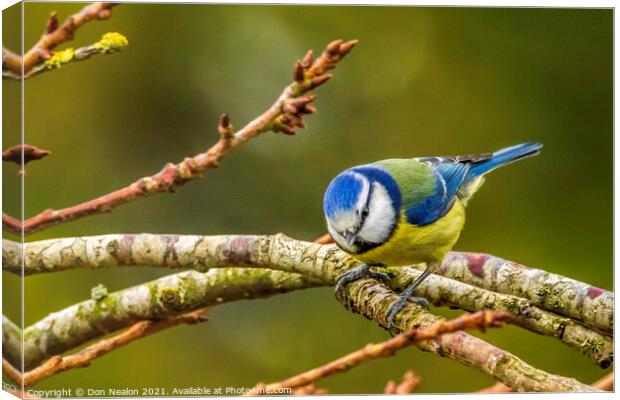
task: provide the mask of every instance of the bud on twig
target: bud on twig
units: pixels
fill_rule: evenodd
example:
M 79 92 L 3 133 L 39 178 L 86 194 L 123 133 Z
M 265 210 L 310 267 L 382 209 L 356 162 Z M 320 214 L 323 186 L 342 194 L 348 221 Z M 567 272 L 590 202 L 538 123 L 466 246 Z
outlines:
M 301 62 L 297 61 L 294 68 L 294 74 L 293 72 L 294 79 L 297 83 L 301 83 L 305 80 L 304 73 L 304 68 Z
M 48 21 L 46 29 L 46 34 L 50 34 L 56 31 L 58 27 L 58 15 L 56 11 L 53 11 L 50 15 Z
M 220 117 L 218 127 L 218 131 L 223 139 L 228 140 L 232 138 L 233 136 L 233 127 L 231 122 L 230 119 L 226 113 L 223 113 Z

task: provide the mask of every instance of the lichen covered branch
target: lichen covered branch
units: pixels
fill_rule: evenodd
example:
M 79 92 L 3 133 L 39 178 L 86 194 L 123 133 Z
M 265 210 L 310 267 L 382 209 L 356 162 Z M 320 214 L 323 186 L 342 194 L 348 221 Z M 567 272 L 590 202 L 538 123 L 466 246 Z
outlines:
M 480 329 L 484 332 L 485 328 L 501 326 L 501 322 L 509 318 L 509 313 L 483 311 L 477 313 L 465 315 L 450 321 L 441 321 L 422 329 L 413 328 L 381 343 L 374 344 L 370 343 L 362 348 L 326 364 L 281 381 L 265 385 L 259 385 L 247 392 L 245 396 L 252 396 L 264 393 L 277 393 L 277 389 L 288 388 L 293 389 L 305 386 L 313 383 L 320 379 L 339 373 L 343 373 L 354 367 L 373 359 L 392 356 L 398 351 L 411 345 L 435 338 L 446 333 L 470 329 Z
M 204 307 L 237 300 L 262 298 L 277 294 L 315 286 L 316 285 L 299 275 L 267 270 L 224 268 L 210 271 L 204 274 L 193 271 L 178 273 L 120 291 L 108 293 L 104 290 L 93 291 L 92 298 L 54 313 L 24 330 L 24 341 L 25 369 L 30 370 L 49 358 L 81 345 L 95 338 L 145 320 L 161 320 Z
M 310 103 L 316 98 L 309 92 L 327 81 L 332 76 L 326 72 L 332 69 L 356 46 L 357 40 L 348 41 L 336 40 L 328 45 L 323 53 L 314 60 L 311 50 L 294 66 L 294 82 L 286 87 L 277 100 L 262 114 L 233 134 L 228 117 L 222 119 L 218 128 L 220 137 L 216 144 L 204 152 L 187 158 L 176 164 L 168 163 L 156 174 L 141 178 L 125 187 L 100 197 L 74 206 L 59 210 L 47 210 L 24 221 L 23 228 L 24 234 L 29 234 L 56 224 L 110 211 L 117 206 L 158 193 L 171 192 L 190 181 L 201 178 L 206 170 L 217 168 L 227 154 L 249 140 L 267 131 L 280 132 L 293 135 L 296 127 L 304 128 L 303 116 L 317 111 Z M 3 218 L 3 228 L 16 233 L 20 232 L 21 227 L 12 223 L 11 218 Z
M 613 339 L 609 336 L 593 330 L 574 320 L 554 313 L 533 305 L 530 300 L 516 296 L 498 293 L 436 275 L 430 275 L 418 288 L 416 293 L 430 300 L 433 304 L 460 308 L 465 310 L 472 311 L 487 309 L 510 312 L 516 316 L 508 322 L 536 333 L 556 338 L 569 346 L 574 348 L 590 358 L 593 362 L 602 368 L 606 368 L 610 366 L 613 360 Z M 411 268 L 398 269 L 398 273 L 392 284 L 392 288 L 403 288 L 420 276 L 422 271 Z
M 425 342 L 418 343 L 417 346 L 422 349 L 476 368 L 518 391 L 547 392 L 591 392 L 597 389 L 570 378 L 551 374 L 533 367 L 512 354 L 464 332 L 460 331 L 454 333 L 446 334 Z M 377 322 L 380 326 L 387 327 L 387 321 L 386 317 L 391 306 L 398 300 L 398 296 L 389 289 L 372 279 L 363 279 L 347 285 L 344 303 L 347 308 Z M 417 304 L 409 303 L 396 317 L 393 331 L 398 333 L 407 331 L 414 328 L 423 329 L 435 324 L 444 319 L 427 311 Z
M 536 306 L 580 321 L 589 326 L 608 334 L 613 334 L 614 296 L 612 292 L 574 280 L 570 278 L 538 269 L 529 267 L 493 256 L 480 253 L 467 253 L 451 252 L 444 260 L 441 267 L 435 273 L 449 278 L 454 279 L 496 292 L 508 294 L 528 299 Z
M 27 361 L 32 367 L 43 360 L 105 333 L 125 327 L 140 320 L 164 318 L 207 305 L 244 298 L 253 298 L 318 285 L 332 285 L 340 274 L 358 263 L 333 245 L 321 245 L 295 240 L 280 234 L 271 236 L 180 236 L 144 235 L 109 235 L 89 238 L 61 239 L 26 244 L 26 264 L 35 271 L 54 270 L 56 265 L 88 267 L 123 265 L 156 265 L 179 268 L 194 268 L 207 273 L 185 272 L 108 295 L 102 299 L 86 301 L 51 315 L 26 330 L 25 336 Z M 589 390 L 593 389 L 576 381 L 546 373 L 528 365 L 513 355 L 474 337 L 466 335 L 426 346 L 429 350 L 478 368 L 516 389 L 534 391 Z M 348 286 L 351 307 L 385 326 L 385 315 L 389 306 L 397 297 L 391 290 L 367 278 Z M 417 327 L 426 327 L 440 319 L 421 309 L 408 308 L 399 315 L 400 321 L 397 327 L 402 331 Z M 456 281 L 441 277 L 433 277 L 436 285 L 463 285 Z M 8 267 L 15 260 L 15 254 L 3 251 L 3 260 Z M 396 276 L 408 269 L 386 269 Z M 282 271 L 271 271 L 264 268 L 278 269 Z M 411 269 L 410 274 L 418 273 Z
M 24 247 L 24 274 L 59 271 L 76 268 L 94 268 L 141 265 L 197 270 L 201 273 L 213 268 L 234 267 L 252 267 L 273 269 L 302 274 L 308 278 L 327 284 L 333 284 L 337 275 L 356 262 L 332 245 L 325 246 L 294 240 L 283 235 L 267 236 L 252 236 L 248 235 L 220 236 L 128 234 L 58 239 L 26 243 Z M 510 322 L 534 332 L 556 338 L 591 358 L 596 364 L 604 368 L 611 364 L 613 357 L 613 343 L 611 337 L 588 328 L 570 318 L 563 317 L 535 306 L 527 299 L 491 291 L 433 274 L 419 287 L 418 292 L 435 304 L 454 306 L 470 311 L 489 309 L 510 312 L 518 316 Z M 3 246 L 3 267 L 15 273 L 21 273 L 18 243 L 5 240 Z M 387 268 L 387 272 L 394 276 L 393 288 L 401 288 L 420 275 L 420 271 L 413 268 Z

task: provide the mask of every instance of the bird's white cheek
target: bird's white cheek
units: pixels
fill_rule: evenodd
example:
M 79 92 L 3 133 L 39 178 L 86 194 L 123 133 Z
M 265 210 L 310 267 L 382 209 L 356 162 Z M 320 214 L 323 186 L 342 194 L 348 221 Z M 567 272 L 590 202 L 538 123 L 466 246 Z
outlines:
M 385 188 L 377 182 L 374 182 L 373 193 L 369 205 L 369 212 L 362 228 L 357 235 L 365 241 L 372 243 L 381 243 L 388 239 L 391 233 L 393 227 L 396 221 L 397 216 L 392 204 L 391 199 Z

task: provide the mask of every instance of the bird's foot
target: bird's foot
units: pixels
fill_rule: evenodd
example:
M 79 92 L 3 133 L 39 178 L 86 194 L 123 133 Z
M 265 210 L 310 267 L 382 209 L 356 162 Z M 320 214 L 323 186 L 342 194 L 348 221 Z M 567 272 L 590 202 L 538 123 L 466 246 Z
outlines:
M 391 281 L 391 279 L 389 275 L 383 272 L 375 271 L 371 270 L 369 264 L 363 264 L 344 273 L 338 277 L 335 291 L 337 299 L 343 299 L 344 291 L 347 285 L 359 279 L 366 278 L 372 278 L 382 282 L 389 286 Z
M 426 298 L 417 296 L 410 296 L 408 299 L 409 302 L 416 304 L 427 310 L 429 309 L 429 302 Z
M 409 293 L 403 292 L 400 296 L 398 300 L 391 306 L 388 312 L 387 319 L 388 326 L 387 327 L 390 332 L 394 324 L 394 320 L 396 316 L 405 306 L 409 302 L 416 304 L 422 307 L 427 310 L 429 309 L 429 303 L 427 299 L 423 297 L 411 296 Z

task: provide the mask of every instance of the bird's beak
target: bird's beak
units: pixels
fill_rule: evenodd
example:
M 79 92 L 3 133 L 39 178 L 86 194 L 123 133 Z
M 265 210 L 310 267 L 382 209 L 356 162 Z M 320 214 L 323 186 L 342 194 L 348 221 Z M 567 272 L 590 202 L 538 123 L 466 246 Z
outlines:
M 346 241 L 349 246 L 353 245 L 354 241 L 355 243 L 356 235 L 351 232 L 347 232 L 345 236 Z

